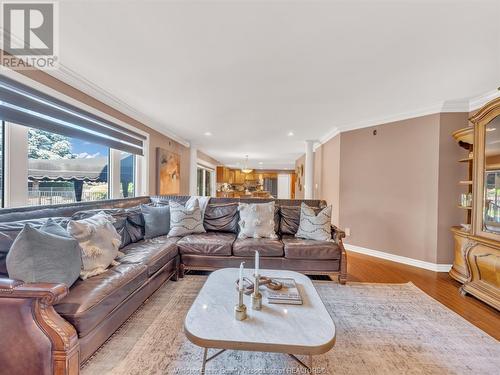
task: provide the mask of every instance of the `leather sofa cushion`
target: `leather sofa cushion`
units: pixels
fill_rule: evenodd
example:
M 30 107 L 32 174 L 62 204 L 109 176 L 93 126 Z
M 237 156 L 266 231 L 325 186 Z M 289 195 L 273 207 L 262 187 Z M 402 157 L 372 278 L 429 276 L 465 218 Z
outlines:
M 147 265 L 148 269 L 148 275 L 150 276 L 154 274 L 172 259 L 178 255 L 178 251 L 176 243 L 179 239 L 179 237 L 168 238 L 164 235 L 153 239 L 145 240 L 129 245 L 121 250 L 125 254 L 117 259 L 121 264 L 131 264 L 138 263 Z
M 105 320 L 106 316 L 124 301 L 137 289 L 145 283 L 147 279 L 147 266 L 139 264 L 121 264 L 109 269 L 103 273 L 85 280 L 79 280 L 70 288 L 70 292 L 60 303 L 55 306 L 55 310 L 75 327 L 78 333 L 79 337 L 85 336 L 101 322 Z
M 341 256 L 340 248 L 335 242 L 325 241 L 319 241 L 299 238 L 289 235 L 285 235 L 282 239 L 284 247 L 285 258 L 291 259 L 324 260 L 338 260 Z
M 26 224 L 30 224 L 34 228 L 39 229 L 47 222 L 48 218 L 40 218 L 36 219 L 23 220 L 11 222 L 0 222 L 0 275 L 7 276 L 6 257 L 13 243 Z M 62 217 L 53 217 L 52 220 L 56 223 L 66 228 L 70 218 Z
M 206 233 L 192 234 L 184 237 L 177 242 L 180 254 L 215 255 L 231 256 L 232 252 L 232 246 L 237 234 L 220 232 L 208 232 Z
M 297 232 L 300 224 L 300 220 L 301 206 L 280 206 L 280 217 L 279 230 L 281 234 L 295 235 Z M 317 214 L 322 210 L 319 208 L 313 207 L 315 214 Z
M 280 207 L 277 205 L 275 205 L 274 212 L 274 232 L 277 234 L 279 234 L 280 224 L 281 220 L 280 213 Z
M 279 257 L 283 256 L 284 250 L 283 251 L 284 246 L 282 242 L 278 239 L 262 238 L 246 238 L 244 239 L 237 239 L 233 244 L 233 255 L 238 256 L 247 256 L 251 257 L 255 255 L 255 251 L 258 249 L 260 256 L 273 257 Z
M 207 231 L 212 231 L 236 233 L 238 232 L 238 224 L 239 218 L 238 207 L 238 203 L 231 203 L 227 204 L 208 204 L 204 214 L 204 226 Z

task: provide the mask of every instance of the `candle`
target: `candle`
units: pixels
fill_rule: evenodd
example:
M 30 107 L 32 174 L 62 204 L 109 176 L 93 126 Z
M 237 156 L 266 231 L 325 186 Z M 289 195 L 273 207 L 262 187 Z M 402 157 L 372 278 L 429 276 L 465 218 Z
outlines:
M 259 252 L 257 251 L 255 251 L 255 276 L 258 276 L 259 274 Z
M 242 291 L 243 289 L 243 276 L 244 262 L 241 262 L 239 272 L 239 290 Z

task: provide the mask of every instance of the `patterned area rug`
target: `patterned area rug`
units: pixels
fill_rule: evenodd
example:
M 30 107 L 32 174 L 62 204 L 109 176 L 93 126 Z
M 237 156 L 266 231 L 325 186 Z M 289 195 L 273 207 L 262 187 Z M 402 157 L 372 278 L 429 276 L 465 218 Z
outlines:
M 313 281 L 336 325 L 337 331 L 337 341 L 335 347 L 326 354 L 314 357 L 314 374 L 354 374 L 359 375 L 392 374 L 498 374 L 500 367 L 500 343 L 427 295 L 412 284 L 373 284 L 351 283 L 345 286 L 325 281 Z M 189 342 L 183 332 L 183 320 L 192 302 L 206 279 L 206 276 L 189 275 L 180 282 L 169 282 L 157 291 L 108 341 L 82 368 L 82 375 L 113 374 L 119 375 L 146 374 L 199 374 L 203 351 Z M 227 351 L 207 364 L 206 374 L 305 374 L 292 359 L 282 354 Z

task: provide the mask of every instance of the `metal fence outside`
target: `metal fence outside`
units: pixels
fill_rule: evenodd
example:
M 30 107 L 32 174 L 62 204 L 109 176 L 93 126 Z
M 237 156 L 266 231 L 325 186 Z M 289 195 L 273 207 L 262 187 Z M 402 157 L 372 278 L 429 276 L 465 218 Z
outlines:
M 51 190 L 28 190 L 28 206 L 47 205 L 60 204 L 71 203 L 76 202 L 76 198 L 75 194 L 73 190 L 49 189 Z M 107 195 L 101 192 L 89 191 L 83 191 L 81 201 L 91 201 L 107 199 Z

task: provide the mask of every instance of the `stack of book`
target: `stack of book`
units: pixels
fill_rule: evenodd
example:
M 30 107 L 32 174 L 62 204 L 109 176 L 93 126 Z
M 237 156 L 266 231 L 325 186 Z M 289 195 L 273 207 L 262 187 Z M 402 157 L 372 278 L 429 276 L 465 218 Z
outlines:
M 303 303 L 302 299 L 294 279 L 290 278 L 273 278 L 272 281 L 282 283 L 283 287 L 279 290 L 274 290 L 266 289 L 266 295 L 269 304 L 287 304 L 302 305 Z

